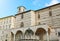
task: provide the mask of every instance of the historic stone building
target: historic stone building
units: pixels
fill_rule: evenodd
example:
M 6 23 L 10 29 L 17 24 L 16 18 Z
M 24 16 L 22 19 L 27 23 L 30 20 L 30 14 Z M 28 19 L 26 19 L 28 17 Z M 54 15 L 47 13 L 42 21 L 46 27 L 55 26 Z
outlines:
M 0 41 L 60 41 L 60 3 L 50 6 L 37 10 L 30 10 L 26 11 L 26 8 L 22 6 L 20 7 L 18 7 L 18 13 L 14 15 L 1 18 L 0 19 Z

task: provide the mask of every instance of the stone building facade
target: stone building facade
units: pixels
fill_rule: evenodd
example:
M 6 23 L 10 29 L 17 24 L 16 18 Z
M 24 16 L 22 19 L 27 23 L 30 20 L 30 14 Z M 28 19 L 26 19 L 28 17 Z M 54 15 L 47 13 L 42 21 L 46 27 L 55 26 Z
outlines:
M 30 10 L 26 11 L 26 8 L 22 6 L 20 7 L 18 7 L 18 13 L 14 15 L 1 18 L 0 19 L 0 41 L 60 41 L 60 3 L 50 6 L 48 6 L 48 7 L 37 10 Z

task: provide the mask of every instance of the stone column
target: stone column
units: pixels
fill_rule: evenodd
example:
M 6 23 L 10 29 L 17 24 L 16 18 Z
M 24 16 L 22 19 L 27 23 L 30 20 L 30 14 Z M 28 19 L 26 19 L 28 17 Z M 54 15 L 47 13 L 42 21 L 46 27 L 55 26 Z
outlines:
M 34 34 L 34 39 L 36 39 L 32 41 L 34 41 L 38 39 L 36 35 L 35 36 L 35 31 Z
M 49 37 L 48 30 L 46 34 L 47 34 L 47 41 L 49 41 Z
M 14 41 L 15 41 L 15 33 L 14 35 Z
M 35 32 L 34 33 L 34 39 L 36 39 Z

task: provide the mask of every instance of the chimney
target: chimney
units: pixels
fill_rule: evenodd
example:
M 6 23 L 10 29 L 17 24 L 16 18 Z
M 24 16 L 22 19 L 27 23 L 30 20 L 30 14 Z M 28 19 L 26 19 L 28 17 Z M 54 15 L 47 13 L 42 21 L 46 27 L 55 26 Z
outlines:
M 18 9 L 18 13 L 24 12 L 26 8 L 23 6 L 19 6 Z

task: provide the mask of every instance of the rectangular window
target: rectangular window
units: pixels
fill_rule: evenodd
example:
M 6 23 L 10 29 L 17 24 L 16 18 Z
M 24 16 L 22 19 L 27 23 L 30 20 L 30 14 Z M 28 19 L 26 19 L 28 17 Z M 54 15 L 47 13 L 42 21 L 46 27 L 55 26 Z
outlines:
M 8 34 L 6 34 L 6 39 L 8 36 Z
M 60 32 L 58 32 L 58 36 L 60 36 Z
M 24 23 L 22 21 L 21 23 L 21 27 L 24 27 Z
M 5 20 L 4 23 L 5 25 Z
M 4 31 L 2 31 L 2 34 L 4 34 Z
M 42 23 L 45 25 L 46 25 L 46 23 Z
M 11 28 L 11 24 L 10 23 L 9 28 Z
M 60 16 L 60 14 L 59 14 L 55 16 Z
M 40 19 L 40 14 L 38 14 L 38 19 Z
M 50 10 L 49 12 L 49 16 L 52 16 L 52 12 Z
M 42 23 L 38 22 L 38 26 L 39 25 Z
M 6 24 L 6 30 L 8 28 Z
M 23 19 L 23 14 L 21 14 L 21 19 Z

